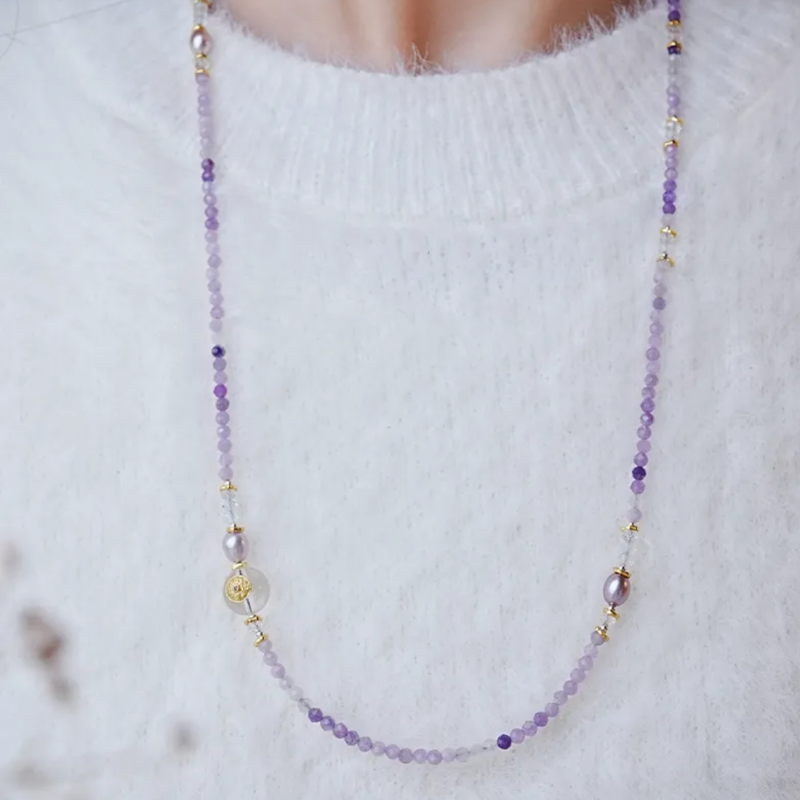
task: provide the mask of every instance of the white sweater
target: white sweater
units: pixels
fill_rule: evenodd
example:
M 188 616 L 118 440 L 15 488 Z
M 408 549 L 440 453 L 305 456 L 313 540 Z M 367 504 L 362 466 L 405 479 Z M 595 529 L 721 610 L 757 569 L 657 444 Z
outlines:
M 22 560 L 2 615 L 35 603 L 70 640 L 64 667 L 78 687 L 74 712 L 51 710 L 41 673 L 26 669 L 17 624 L 1 625 L 0 767 L 36 759 L 63 779 L 89 774 L 73 791 L 99 798 L 517 800 L 796 798 L 800 793 L 800 555 L 798 549 L 800 438 L 800 204 L 800 4 L 795 0 L 686 0 L 678 263 L 671 276 L 656 420 L 641 530 L 652 546 L 612 638 L 581 691 L 534 740 L 460 764 L 409 767 L 348 748 L 305 720 L 262 665 L 243 626 L 224 606 L 204 262 L 188 3 L 24 1 L 15 42 L 0 39 L 0 267 L 2 271 L 4 468 L 0 537 L 15 543 Z M 664 99 L 664 10 L 660 7 L 559 55 L 492 72 L 420 77 L 375 74 L 303 61 L 214 21 L 219 191 L 236 470 L 255 565 L 269 574 L 273 592 L 265 623 L 284 665 L 314 703 L 364 735 L 410 747 L 471 746 L 529 719 L 564 681 L 602 610 L 601 584 L 615 562 L 629 490 L 660 209 Z M 166 737 L 177 720 L 193 726 L 198 750 L 161 764 Z

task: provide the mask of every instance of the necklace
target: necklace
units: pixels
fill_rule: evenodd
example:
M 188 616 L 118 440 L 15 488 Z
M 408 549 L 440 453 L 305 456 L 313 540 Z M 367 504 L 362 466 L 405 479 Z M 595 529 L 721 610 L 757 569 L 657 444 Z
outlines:
M 255 635 L 254 643 L 270 672 L 311 723 L 360 751 L 402 762 L 437 765 L 443 762 L 466 761 L 485 752 L 508 749 L 532 737 L 558 715 L 589 674 L 631 590 L 631 568 L 640 542 L 638 523 L 642 516 L 638 501 L 645 490 L 660 364 L 667 272 L 674 264 L 672 253 L 674 243 L 678 165 L 678 138 L 682 125 L 680 118 L 681 0 L 667 0 L 667 116 L 664 147 L 665 162 L 659 247 L 651 304 L 649 333 L 636 448 L 632 466 L 631 502 L 623 532 L 623 546 L 616 566 L 601 587 L 605 603 L 599 623 L 592 631 L 580 657 L 553 698 L 518 727 L 473 747 L 430 749 L 403 747 L 363 737 L 313 704 L 288 675 L 264 629 L 260 613 L 269 600 L 270 586 L 264 574 L 247 563 L 249 544 L 243 529 L 234 478 L 227 379 L 227 352 L 222 340 L 224 311 L 220 271 L 219 223 L 216 193 L 210 63 L 212 39 L 206 27 L 212 0 L 194 0 L 194 24 L 189 42 L 193 51 L 198 105 L 208 283 L 211 307 L 212 359 L 219 459 L 221 510 L 227 530 L 223 539 L 223 550 L 231 565 L 223 585 L 223 599 L 233 612 L 245 617 L 244 623 Z

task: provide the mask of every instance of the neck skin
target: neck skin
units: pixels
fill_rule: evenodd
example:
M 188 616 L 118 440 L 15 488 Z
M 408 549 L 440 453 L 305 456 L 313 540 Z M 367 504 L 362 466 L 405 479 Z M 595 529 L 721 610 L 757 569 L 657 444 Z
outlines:
M 255 34 L 319 61 L 339 61 L 376 71 L 405 69 L 472 69 L 504 66 L 531 52 L 548 52 L 556 48 L 564 32 L 573 33 L 583 31 L 594 19 L 606 25 L 612 23 L 617 9 L 632 5 L 635 0 L 290 0 L 223 0 L 230 13 Z

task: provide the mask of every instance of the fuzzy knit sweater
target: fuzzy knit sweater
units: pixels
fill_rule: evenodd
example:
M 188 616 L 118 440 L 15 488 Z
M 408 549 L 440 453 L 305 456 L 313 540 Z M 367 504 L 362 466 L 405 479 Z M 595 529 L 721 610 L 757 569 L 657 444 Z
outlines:
M 220 594 L 227 567 L 220 546 L 205 263 L 188 3 L 26 0 L 0 7 L 0 77 L 0 245 L 4 444 L 0 540 L 20 558 L 3 591 L 0 794 L 26 799 L 19 763 L 39 765 L 52 797 L 446 800 L 588 800 L 598 798 L 783 800 L 800 796 L 800 372 L 800 4 L 795 0 L 685 0 L 678 262 L 670 274 L 657 409 L 640 532 L 650 545 L 618 624 L 578 693 L 535 739 L 461 763 L 424 767 L 359 753 L 310 723 L 276 684 Z M 662 193 L 665 62 L 664 8 L 646 7 L 618 27 L 552 55 L 481 74 L 387 75 L 306 60 L 248 36 L 223 18 L 213 22 L 219 193 L 235 468 L 254 563 L 273 586 L 264 622 L 287 670 L 315 705 L 372 739 L 420 748 L 470 747 L 529 719 L 563 683 L 602 611 L 601 584 L 615 562 L 630 491 Z M 71 711 L 51 706 L 43 671 L 28 669 L 28 646 L 11 615 L 35 605 L 68 641 L 59 663 L 75 689 Z M 165 753 L 176 724 L 190 727 L 195 748 Z

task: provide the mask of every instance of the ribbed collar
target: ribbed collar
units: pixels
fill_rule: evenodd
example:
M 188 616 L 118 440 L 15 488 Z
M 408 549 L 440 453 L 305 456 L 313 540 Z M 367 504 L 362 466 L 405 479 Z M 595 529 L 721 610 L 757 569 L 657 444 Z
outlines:
M 649 174 L 657 163 L 665 113 L 665 9 L 660 2 L 622 23 L 615 31 L 578 43 L 567 51 L 497 70 L 420 76 L 377 73 L 309 61 L 250 36 L 221 14 L 208 23 L 215 40 L 213 73 L 221 168 L 236 183 L 274 202 L 356 217 L 402 219 L 442 217 L 482 220 L 518 217 L 612 193 L 622 183 Z M 800 29 L 800 5 L 794 0 L 731 2 L 727 0 L 686 0 L 684 4 L 684 114 L 690 151 L 729 125 L 787 61 Z M 103 54 L 132 93 L 124 112 L 184 155 L 195 152 L 194 95 L 186 38 L 191 24 L 189 3 L 141 9 L 140 3 L 121 8 L 132 40 L 147 41 L 146 70 L 139 58 L 120 63 L 107 40 L 81 46 L 85 65 Z

